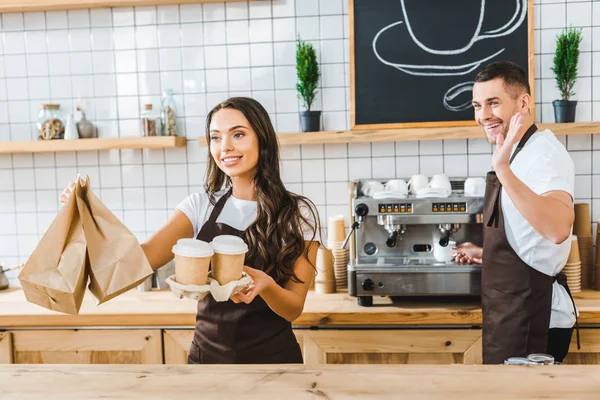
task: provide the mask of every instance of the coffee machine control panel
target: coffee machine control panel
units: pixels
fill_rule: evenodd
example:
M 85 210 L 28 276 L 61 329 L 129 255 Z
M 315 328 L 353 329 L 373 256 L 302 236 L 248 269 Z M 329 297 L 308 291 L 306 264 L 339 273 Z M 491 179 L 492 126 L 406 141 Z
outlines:
M 467 202 L 433 202 L 431 210 L 434 213 L 446 213 L 450 212 L 455 213 L 459 212 L 463 213 L 467 213 Z
M 378 208 L 379 214 L 395 214 L 399 213 L 403 214 L 408 213 L 413 213 L 413 203 L 389 203 L 383 204 L 379 203 Z

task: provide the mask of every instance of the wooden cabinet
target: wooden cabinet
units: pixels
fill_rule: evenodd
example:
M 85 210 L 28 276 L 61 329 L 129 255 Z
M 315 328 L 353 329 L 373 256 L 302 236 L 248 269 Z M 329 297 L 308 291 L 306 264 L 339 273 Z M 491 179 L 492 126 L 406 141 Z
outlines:
M 453 363 L 468 364 L 481 364 L 481 330 L 448 329 L 446 330 L 322 330 L 305 332 L 303 345 L 305 364 L 449 364 Z
M 454 363 L 481 364 L 481 331 L 477 330 L 327 330 L 308 330 L 298 329 L 294 331 L 303 353 L 305 364 L 449 364 Z M 193 330 L 164 330 L 163 335 L 165 364 L 186 364 L 190 344 L 193 338 Z
M 600 329 L 588 328 L 580 328 L 580 335 L 581 349 L 577 350 L 577 340 L 575 331 L 572 337 L 569 353 L 563 362 L 566 364 L 593 364 L 597 365 L 600 364 Z
M 0 332 L 0 364 L 8 364 L 12 363 L 12 344 L 11 335 L 7 332 Z
M 191 343 L 193 339 L 194 333 L 194 329 L 183 329 L 179 330 L 163 330 L 164 356 L 164 360 L 165 364 L 186 364 Z
M 27 330 L 7 332 L 0 332 L 0 363 L 30 363 L 34 364 L 49 363 L 82 364 L 112 363 L 119 364 L 186 364 L 190 346 L 194 333 L 193 329 L 141 330 L 104 329 L 100 330 Z M 294 332 L 302 350 L 305 364 L 312 365 L 333 364 L 481 364 L 481 330 L 475 329 L 322 329 L 318 330 L 296 329 Z M 570 352 L 564 362 L 568 364 L 600 364 L 600 328 L 581 328 L 581 349 L 577 350 L 575 334 L 573 337 Z
M 112 363 L 121 364 L 163 364 L 161 334 L 160 330 L 107 330 L 39 330 L 15 331 L 11 332 L 13 348 L 13 362 L 17 364 L 108 364 Z

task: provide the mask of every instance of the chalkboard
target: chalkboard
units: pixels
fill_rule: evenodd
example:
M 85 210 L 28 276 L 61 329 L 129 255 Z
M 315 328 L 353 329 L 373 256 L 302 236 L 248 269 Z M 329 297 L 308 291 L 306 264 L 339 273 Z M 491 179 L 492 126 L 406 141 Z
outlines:
M 462 126 L 474 124 L 471 102 L 473 79 L 481 68 L 491 62 L 503 60 L 515 62 L 527 71 L 533 92 L 533 0 L 350 0 L 351 89 L 352 93 L 352 130 L 439 126 Z

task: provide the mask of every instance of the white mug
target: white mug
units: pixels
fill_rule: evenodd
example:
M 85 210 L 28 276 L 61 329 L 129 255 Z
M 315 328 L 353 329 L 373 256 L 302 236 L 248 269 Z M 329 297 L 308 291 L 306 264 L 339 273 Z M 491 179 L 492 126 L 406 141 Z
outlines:
M 468 196 L 484 196 L 485 193 L 486 183 L 485 179 L 481 177 L 470 177 L 465 180 L 464 185 L 464 194 Z
M 419 189 L 423 189 L 428 187 L 429 181 L 428 177 L 424 175 L 413 175 L 409 181 L 408 184 L 408 189 L 412 194 L 416 194 Z
M 441 189 L 452 190 L 450 181 L 448 177 L 444 174 L 438 174 L 434 175 L 429 183 L 428 187 L 436 189 Z
M 385 189 L 384 185 L 380 182 L 376 181 L 367 181 L 362 184 L 362 188 L 361 188 L 363 195 L 367 196 L 371 196 L 375 193 L 380 192 L 385 190 Z
M 449 241 L 447 246 L 444 247 L 439 244 L 439 242 L 435 242 L 433 252 L 434 258 L 439 262 L 451 262 L 454 258 L 453 250 L 456 246 L 456 241 Z
M 400 179 L 396 179 L 392 180 L 389 180 L 385 185 L 385 190 L 389 192 L 393 192 L 405 195 L 408 193 L 408 189 L 407 184 L 404 180 Z

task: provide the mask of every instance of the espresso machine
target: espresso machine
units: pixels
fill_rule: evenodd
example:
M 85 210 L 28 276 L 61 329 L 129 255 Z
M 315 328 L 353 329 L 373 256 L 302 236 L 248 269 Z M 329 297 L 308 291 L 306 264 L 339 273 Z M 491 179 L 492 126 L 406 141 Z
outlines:
M 457 243 L 470 242 L 482 247 L 483 239 L 483 197 L 464 196 L 464 179 L 451 179 L 452 190 L 448 197 L 419 197 L 410 194 L 405 198 L 374 198 L 363 194 L 361 188 L 364 181 L 351 182 L 351 201 L 353 229 L 350 246 L 350 261 L 348 265 L 348 286 L 349 294 L 356 297 L 360 306 L 372 306 L 373 296 L 480 296 L 481 284 L 481 265 L 461 265 L 451 261 L 438 261 L 434 255 L 434 249 L 443 250 L 453 241 Z

